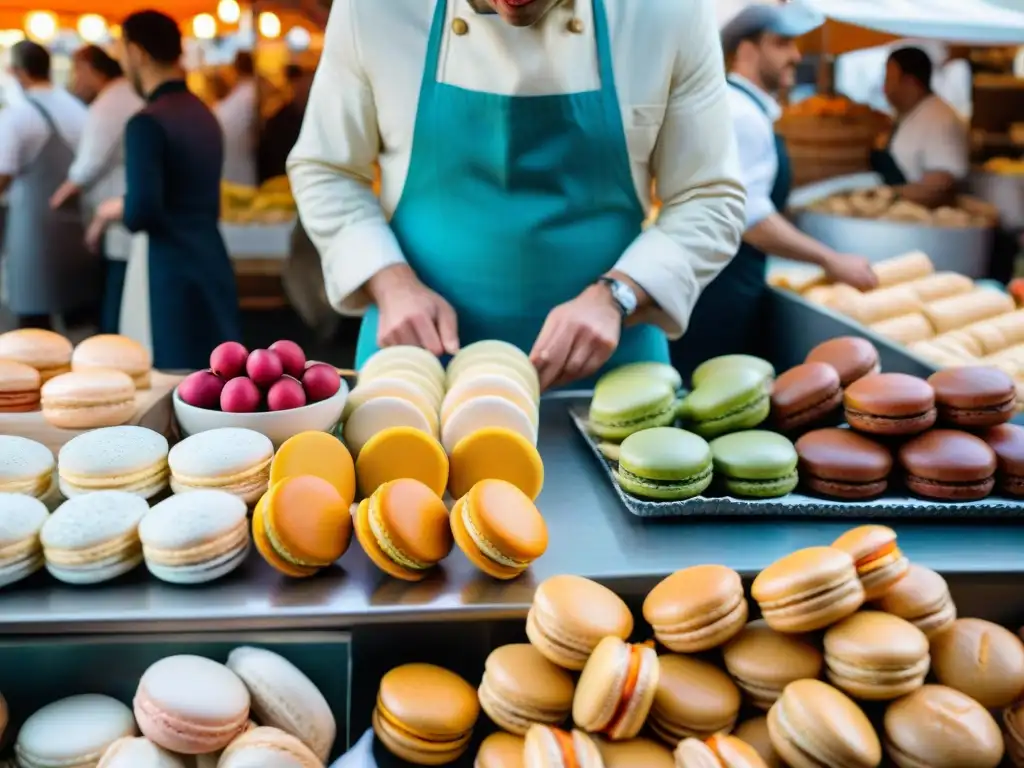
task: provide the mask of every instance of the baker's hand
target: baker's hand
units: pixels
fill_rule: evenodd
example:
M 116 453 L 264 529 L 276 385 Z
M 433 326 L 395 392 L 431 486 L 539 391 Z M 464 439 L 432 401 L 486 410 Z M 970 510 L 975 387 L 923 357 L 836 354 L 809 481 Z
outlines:
M 589 287 L 575 299 L 558 306 L 549 314 L 531 352 L 530 358 L 538 371 L 542 391 L 593 375 L 606 363 L 619 345 L 622 326 L 622 314 L 604 285 L 595 285 Z
M 878 280 L 872 268 L 869 260 L 861 256 L 845 254 L 835 254 L 824 266 L 826 275 L 830 281 L 849 285 L 857 290 L 864 291 L 872 290 L 878 286 Z
M 112 198 L 100 204 L 92 221 L 87 229 L 85 238 L 87 247 L 94 252 L 99 251 L 104 233 L 109 225 L 123 218 L 123 198 Z
M 406 345 L 422 347 L 438 357 L 444 354 L 454 355 L 459 349 L 459 343 L 456 312 L 447 301 L 420 281 L 408 266 L 403 264 L 384 269 L 372 277 L 367 287 L 379 310 L 377 343 L 379 347 Z
M 69 199 L 78 194 L 79 190 L 75 184 L 69 181 L 65 181 L 52 196 L 49 202 L 51 209 L 55 210 L 61 208 Z
M 98 253 L 103 237 L 109 223 L 98 214 L 91 221 L 86 231 L 85 238 L 86 247 L 93 253 Z

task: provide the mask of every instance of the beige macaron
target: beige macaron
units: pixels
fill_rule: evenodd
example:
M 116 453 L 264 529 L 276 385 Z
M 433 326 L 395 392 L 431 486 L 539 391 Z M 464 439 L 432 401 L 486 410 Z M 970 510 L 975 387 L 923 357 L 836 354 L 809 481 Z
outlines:
M 717 733 L 732 731 L 741 706 L 740 690 L 728 675 L 710 662 L 691 656 L 668 654 L 659 657 L 660 671 L 658 685 L 648 724 L 655 735 L 673 747 L 686 738 L 705 739 Z
M 346 402 L 342 418 L 346 423 L 354 411 L 372 400 L 384 397 L 396 398 L 408 401 L 420 411 L 427 420 L 434 435 L 438 434 L 439 425 L 437 408 L 423 391 L 414 384 L 402 379 L 392 378 L 379 378 L 357 385 L 351 392 Z
M 28 365 L 38 370 L 43 383 L 56 376 L 70 371 L 73 346 L 69 340 L 59 334 L 47 330 L 37 329 L 20 329 L 0 334 L 0 359 L 18 362 Z
M 929 638 L 933 638 L 950 627 L 957 618 L 957 611 L 944 578 L 933 570 L 917 564 L 911 564 L 906 575 L 892 586 L 877 604 L 878 609 L 909 621 L 923 631 Z
M 799 679 L 814 679 L 820 677 L 824 665 L 823 655 L 811 641 L 803 636 L 782 633 L 770 628 L 764 620 L 758 620 L 749 623 L 723 650 L 724 663 L 730 674 L 755 707 L 767 711 L 789 683 Z
M 84 339 L 74 349 L 71 360 L 72 371 L 85 371 L 99 368 L 122 371 L 131 377 L 137 389 L 149 389 L 151 381 L 152 358 L 150 352 L 142 345 L 133 339 L 124 336 L 112 334 L 101 334 Z
M 677 768 L 765 768 L 765 764 L 759 753 L 750 745 L 735 737 L 727 735 L 714 735 L 704 741 L 690 738 L 681 741 L 674 753 Z
M 997 624 L 980 619 L 964 618 L 956 621 L 950 628 L 933 639 L 931 648 L 934 674 L 938 682 L 967 694 L 989 710 L 1010 706 L 1024 694 L 1024 644 L 1018 636 Z
M 875 611 L 860 611 L 830 627 L 824 635 L 825 661 L 830 682 L 853 697 L 863 700 L 891 700 L 910 693 L 923 685 L 930 666 L 929 643 L 923 632 L 908 621 L 887 613 Z
M 66 373 L 49 379 L 41 388 L 41 401 L 43 417 L 51 424 L 62 429 L 91 429 L 125 424 L 132 419 L 136 411 L 135 395 L 136 389 L 131 377 L 124 372 L 105 369 L 83 371 Z
M 537 431 L 530 414 L 512 402 L 499 396 L 484 395 L 466 401 L 451 412 L 447 420 L 443 421 L 441 429 L 441 443 L 450 456 L 459 442 L 480 429 L 491 428 L 499 428 L 512 431 L 535 445 L 537 441 Z
M 156 745 L 144 737 L 125 737 L 111 744 L 100 760 L 96 768 L 187 768 L 184 760 L 179 756 L 173 754 Z
M 744 721 L 737 726 L 732 735 L 753 747 L 763 760 L 767 768 L 784 768 L 782 761 L 772 744 L 768 727 L 767 717 L 763 716 Z
M 26 364 L 9 360 L 0 360 L 0 413 L 22 413 L 38 410 L 40 402 L 41 376 L 36 369 Z
M 399 345 L 380 349 L 369 358 L 359 369 L 359 383 L 378 378 L 391 378 L 391 373 L 396 371 L 414 370 L 443 387 L 445 379 L 445 370 L 438 358 L 425 349 L 409 345 Z
M 476 398 L 486 396 L 498 397 L 507 400 L 516 405 L 531 418 L 535 429 L 537 428 L 539 419 L 537 406 L 529 392 L 519 381 L 509 376 L 485 372 L 461 377 L 456 385 L 448 390 L 441 407 L 440 419 L 444 423 L 451 417 L 452 413 L 465 403 Z

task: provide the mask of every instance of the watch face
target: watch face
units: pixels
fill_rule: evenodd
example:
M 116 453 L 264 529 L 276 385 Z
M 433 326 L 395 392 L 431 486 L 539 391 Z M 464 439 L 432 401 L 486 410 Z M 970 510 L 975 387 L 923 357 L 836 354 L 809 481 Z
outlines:
M 624 314 L 628 316 L 635 312 L 637 305 L 637 298 L 633 290 L 626 284 L 620 281 L 615 281 L 612 285 L 612 294 L 617 303 L 621 306 Z

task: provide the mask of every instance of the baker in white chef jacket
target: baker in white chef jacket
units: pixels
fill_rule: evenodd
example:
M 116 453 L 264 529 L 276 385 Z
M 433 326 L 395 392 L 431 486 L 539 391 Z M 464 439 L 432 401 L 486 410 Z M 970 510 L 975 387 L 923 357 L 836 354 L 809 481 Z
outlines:
M 958 184 L 967 176 L 970 166 L 969 130 L 966 121 L 946 102 L 932 91 L 933 63 L 928 54 L 920 48 L 906 47 L 892 51 L 886 64 L 885 95 L 896 114 L 896 123 L 888 144 L 884 149 L 872 154 L 872 167 L 903 199 L 931 207 L 948 203 L 957 190 Z
M 639 360 L 669 361 L 667 338 L 682 335 L 698 295 L 737 251 L 744 222 L 744 194 L 739 174 L 713 0 L 335 0 L 301 136 L 289 159 L 289 174 L 302 221 L 321 256 L 327 292 L 334 307 L 343 314 L 364 315 L 357 353 L 359 365 L 380 346 L 415 344 L 442 355 L 481 338 L 504 338 L 530 353 L 545 387 L 586 379 L 608 366 Z M 657 224 L 641 232 L 654 178 L 662 208 Z M 376 162 L 383 178 L 380 200 L 370 191 Z

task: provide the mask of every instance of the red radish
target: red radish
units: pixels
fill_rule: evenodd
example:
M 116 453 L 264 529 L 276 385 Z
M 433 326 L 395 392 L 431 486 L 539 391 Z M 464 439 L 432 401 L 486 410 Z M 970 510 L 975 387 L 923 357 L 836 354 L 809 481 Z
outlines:
M 323 363 L 317 363 L 306 368 L 302 378 L 302 384 L 309 401 L 316 402 L 324 400 L 333 396 L 339 391 L 341 382 L 340 376 L 334 367 Z
M 296 379 L 290 376 L 286 376 L 272 385 L 267 395 L 268 411 L 280 411 L 294 409 L 306 405 L 307 398 L 301 383 Z
M 246 363 L 246 371 L 249 377 L 257 386 L 266 389 L 282 377 L 284 371 L 281 359 L 275 352 L 264 349 L 257 349 L 250 354 Z
M 213 372 L 224 380 L 228 380 L 245 375 L 246 365 L 249 352 L 243 345 L 237 342 L 232 341 L 221 344 L 214 349 L 210 357 L 210 366 Z
M 181 382 L 178 388 L 179 397 L 186 403 L 199 408 L 217 410 L 220 404 L 221 393 L 225 386 L 225 382 L 211 371 L 205 370 L 192 373 Z
M 284 372 L 288 375 L 297 379 L 301 377 L 305 368 L 306 362 L 306 356 L 303 350 L 297 343 L 287 340 L 279 340 L 270 345 L 269 350 L 277 354 L 283 364 Z
M 224 412 L 233 413 L 253 413 L 259 409 L 261 398 L 260 390 L 252 380 L 244 377 L 240 377 L 228 381 L 221 393 L 220 402 L 221 408 Z

